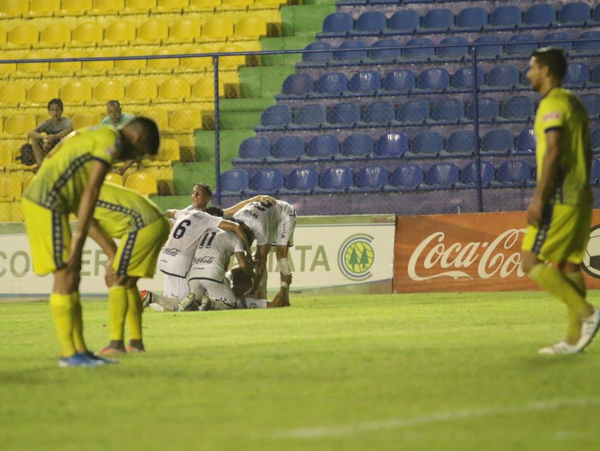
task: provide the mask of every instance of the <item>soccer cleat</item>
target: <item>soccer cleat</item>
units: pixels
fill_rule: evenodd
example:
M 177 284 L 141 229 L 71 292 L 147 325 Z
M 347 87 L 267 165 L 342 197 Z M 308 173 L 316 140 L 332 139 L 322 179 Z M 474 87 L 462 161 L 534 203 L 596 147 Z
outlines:
M 212 302 L 212 301 L 208 295 L 204 295 L 201 299 L 201 305 L 199 309 L 201 311 L 209 311 L 213 309 Z
M 109 346 L 107 346 L 101 350 L 96 354 L 99 356 L 112 356 L 122 354 L 124 354 L 126 350 L 114 348 Z
M 147 290 L 142 290 L 141 289 L 140 294 L 142 301 L 143 309 L 147 308 L 152 302 L 153 298 L 153 294 L 151 291 Z
M 166 310 L 163 306 L 157 303 L 150 303 L 149 306 L 150 309 L 157 312 L 165 312 Z
M 179 302 L 177 309 L 177 311 L 194 311 L 198 310 L 199 305 L 193 292 L 190 292 L 184 299 Z
M 127 347 L 126 345 L 126 352 L 129 353 L 133 354 L 140 353 L 144 353 L 146 352 L 144 348 L 141 348 L 128 345 Z
M 104 365 L 97 360 L 90 358 L 87 353 L 76 353 L 69 357 L 64 357 L 59 359 L 58 365 L 62 368 L 77 367 L 92 367 Z
M 598 331 L 600 327 L 600 309 L 594 307 L 594 311 L 592 315 L 587 318 L 582 320 L 581 329 L 581 335 L 580 339 L 577 344 L 577 346 L 580 350 L 584 350 L 592 341 Z
M 561 341 L 555 344 L 538 350 L 538 353 L 544 355 L 561 355 L 576 354 L 581 351 L 577 345 L 570 345 L 564 341 Z
M 90 351 L 86 351 L 86 355 L 93 360 L 97 361 L 100 364 L 116 364 L 120 362 L 116 359 L 112 359 L 99 356 Z

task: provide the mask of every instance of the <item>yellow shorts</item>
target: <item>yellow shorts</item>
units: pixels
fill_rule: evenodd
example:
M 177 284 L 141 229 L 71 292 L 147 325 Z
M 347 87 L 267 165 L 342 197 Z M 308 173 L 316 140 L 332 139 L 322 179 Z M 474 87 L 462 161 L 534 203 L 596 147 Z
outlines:
M 169 227 L 167 218 L 162 216 L 151 223 L 135 232 L 130 233 L 122 237 L 117 250 L 113 264 L 113 268 L 118 275 L 125 275 L 133 277 L 152 278 L 155 272 L 158 256 L 161 248 L 165 243 L 169 233 Z
M 34 273 L 39 276 L 50 274 L 65 266 L 68 261 L 70 253 L 71 235 L 68 219 L 68 214 L 63 214 L 44 207 L 28 199 L 22 198 L 22 208 L 26 230 L 30 246 Z
M 540 260 L 555 263 L 561 263 L 565 261 L 575 264 L 581 263 L 588 242 L 591 225 L 592 205 L 572 205 L 556 204 L 550 206 L 544 211 L 542 220 L 538 226 L 528 226 L 521 249 L 537 254 Z

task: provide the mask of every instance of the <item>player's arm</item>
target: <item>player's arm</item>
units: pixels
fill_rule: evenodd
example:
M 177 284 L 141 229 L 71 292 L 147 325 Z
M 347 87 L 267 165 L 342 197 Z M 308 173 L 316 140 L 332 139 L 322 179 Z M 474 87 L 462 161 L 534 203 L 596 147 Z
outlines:
M 270 247 L 269 243 L 264 245 L 257 245 L 256 256 L 257 263 L 255 269 L 256 277 L 252 290 L 253 291 L 259 290 L 258 289 L 260 282 L 266 271 L 266 268 Z
M 244 253 L 245 252 L 235 252 L 235 256 L 238 263 L 239 268 L 247 274 L 254 280 L 255 276 L 255 273 L 252 264 L 249 264 L 249 262 Z
M 170 210 L 166 210 L 164 214 L 165 214 L 166 217 L 170 219 L 174 219 L 175 217 L 175 215 L 178 210 L 174 209 L 168 209 Z
M 283 307 L 289 293 L 289 286 L 292 282 L 292 273 L 287 275 L 281 275 L 281 284 L 279 292 L 276 295 L 271 302 L 267 302 L 267 308 L 274 308 Z
M 247 238 L 242 227 L 238 224 L 234 222 L 227 220 L 222 220 L 218 227 L 221 229 L 235 233 L 242 241 L 245 249 L 248 255 L 251 256 L 251 252 L 249 243 Z
M 547 205 L 554 191 L 554 182 L 558 169 L 559 160 L 561 149 L 562 129 L 558 128 L 551 128 L 545 132 L 547 147 L 542 163 L 542 170 L 534 192 L 533 198 L 527 212 L 528 225 L 537 225 L 541 220 L 544 207 Z
M 263 195 L 258 195 L 243 201 L 233 206 L 223 210 L 224 216 L 232 216 L 244 207 L 250 203 L 254 202 L 258 202 L 266 204 L 274 205 L 276 203 L 276 199 L 272 198 L 271 196 Z
M 88 232 L 88 236 L 96 242 L 107 256 L 109 259 L 109 261 L 112 261 L 117 251 L 117 246 L 113 239 L 102 229 L 96 220 L 93 217 L 90 223 L 90 227 Z
M 53 135 L 56 138 L 61 139 L 73 131 L 72 123 L 66 127 L 66 128 L 59 132 Z

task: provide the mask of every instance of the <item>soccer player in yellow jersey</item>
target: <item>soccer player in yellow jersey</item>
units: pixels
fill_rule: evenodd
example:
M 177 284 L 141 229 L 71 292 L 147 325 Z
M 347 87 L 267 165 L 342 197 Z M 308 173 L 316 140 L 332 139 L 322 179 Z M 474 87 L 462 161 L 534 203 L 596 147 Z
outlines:
M 82 252 L 103 181 L 112 164 L 117 161 L 138 160 L 147 155 L 156 155 L 160 140 L 157 125 L 150 119 L 137 117 L 119 129 L 109 126 L 92 127 L 75 131 L 63 139 L 45 158 L 37 174 L 32 180 L 23 195 L 22 205 L 26 229 L 32 254 L 34 272 L 41 276 L 53 273 L 54 280 L 50 301 L 51 310 L 61 349 L 60 367 L 81 366 L 92 366 L 106 363 L 104 359 L 96 357 L 88 351 L 83 338 L 83 325 L 79 289 Z M 67 216 L 73 212 L 78 218 L 78 224 L 72 235 Z
M 561 49 L 550 47 L 536 50 L 532 54 L 527 75 L 533 89 L 543 96 L 536 114 L 534 129 L 536 139 L 537 185 L 527 212 L 528 228 L 522 244 L 522 269 L 549 294 L 563 301 L 567 305 L 568 329 L 564 340 L 539 350 L 540 354 L 572 354 L 580 352 L 591 342 L 600 325 L 600 311 L 586 301 L 586 290 L 580 266 L 588 242 L 592 210 L 592 193 L 589 181 L 591 158 L 587 113 L 583 104 L 573 93 L 560 86 L 567 69 L 566 57 Z

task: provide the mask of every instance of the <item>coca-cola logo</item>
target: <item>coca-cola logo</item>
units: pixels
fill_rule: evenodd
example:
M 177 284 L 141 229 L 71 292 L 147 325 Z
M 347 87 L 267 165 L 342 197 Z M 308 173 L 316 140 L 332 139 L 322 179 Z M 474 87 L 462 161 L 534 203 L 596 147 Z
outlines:
M 506 278 L 514 274 L 518 277 L 522 277 L 526 275 L 521 269 L 520 245 L 521 241 L 521 234 L 525 233 L 526 229 L 508 229 L 490 242 L 479 242 L 475 241 L 466 243 L 456 242 L 448 243 L 444 232 L 435 232 L 426 237 L 415 249 L 409 260 L 407 271 L 410 278 L 416 281 L 423 281 L 443 277 L 449 277 L 455 280 L 462 279 L 474 279 L 473 271 L 468 272 L 465 270 L 477 266 L 477 276 L 482 279 L 488 279 L 492 277 Z

